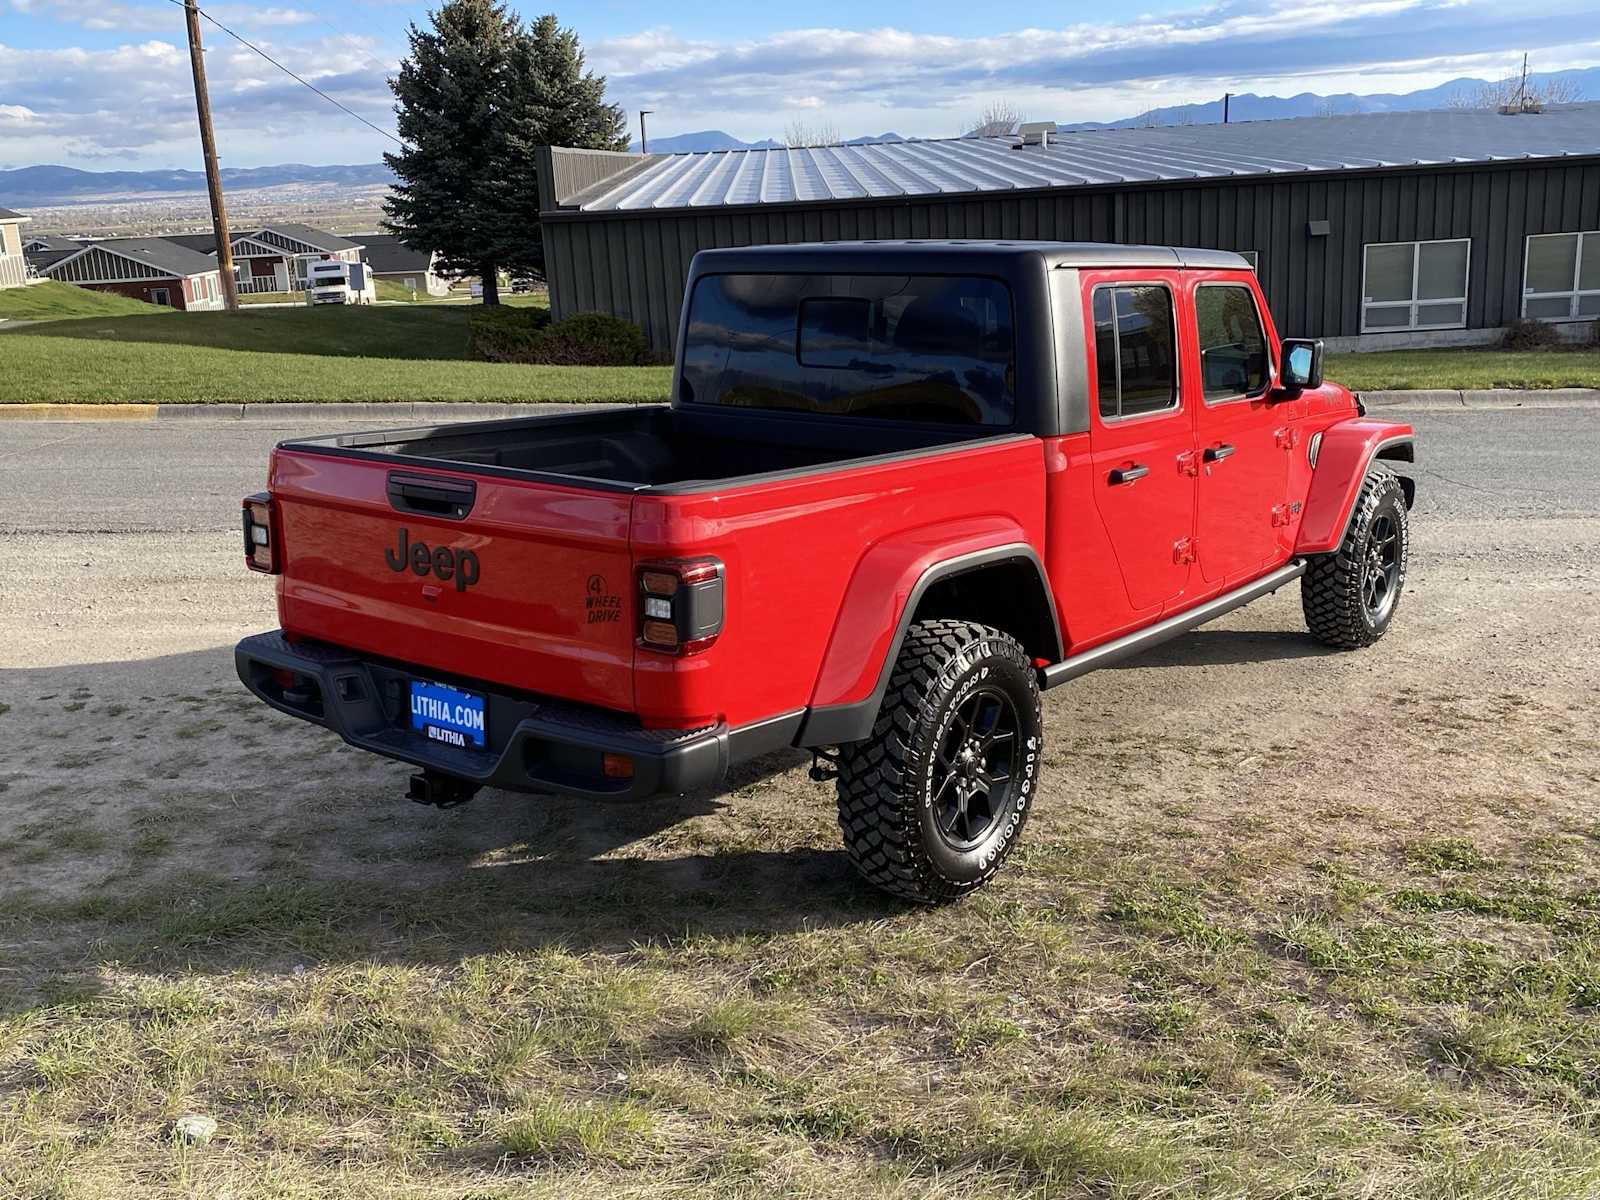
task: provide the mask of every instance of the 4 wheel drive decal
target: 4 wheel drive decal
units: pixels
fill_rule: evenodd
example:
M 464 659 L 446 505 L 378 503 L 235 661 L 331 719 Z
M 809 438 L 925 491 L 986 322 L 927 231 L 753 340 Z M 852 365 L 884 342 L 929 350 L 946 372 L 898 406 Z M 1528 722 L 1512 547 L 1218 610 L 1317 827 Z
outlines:
M 408 528 L 401 526 L 398 531 L 397 546 L 385 550 L 385 562 L 392 571 L 400 574 L 409 568 L 414 575 L 425 577 L 431 573 L 441 581 L 454 581 L 455 590 L 461 593 L 479 581 L 481 570 L 478 556 L 470 549 L 456 549 L 447 546 L 431 547 L 423 541 L 411 542 Z

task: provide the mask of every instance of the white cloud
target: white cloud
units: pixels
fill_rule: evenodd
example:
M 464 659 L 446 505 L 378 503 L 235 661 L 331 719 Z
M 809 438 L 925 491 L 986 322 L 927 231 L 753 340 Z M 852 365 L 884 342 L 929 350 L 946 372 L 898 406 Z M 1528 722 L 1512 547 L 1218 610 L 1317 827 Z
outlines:
M 1289 91 L 1310 90 L 1321 79 L 1371 72 L 1417 76 L 1401 64 L 1425 45 L 1436 59 L 1508 54 L 1507 46 L 1566 53 L 1583 0 L 1558 0 L 1513 11 L 1474 0 L 1224 0 L 1188 10 L 1083 22 L 1057 29 L 1028 28 L 967 38 L 889 28 L 866 30 L 811 28 L 725 42 L 684 38 L 662 27 L 595 43 L 589 56 L 625 109 L 653 108 L 660 131 L 721 127 L 743 137 L 769 136 L 792 114 L 820 106 L 843 130 L 931 135 L 953 133 L 989 99 L 1002 95 L 1038 115 L 1064 120 L 1101 120 L 1131 115 L 1147 107 L 1214 98 L 1224 90 L 1249 90 L 1266 78 L 1290 81 Z M 1412 86 L 1437 84 L 1449 76 L 1434 75 Z
M 184 18 L 180 8 L 166 0 L 153 0 L 147 3 L 119 3 L 114 0 L 10 0 L 11 7 L 36 19 L 47 19 L 96 31 L 139 32 L 161 32 L 181 36 L 184 26 Z M 204 9 L 224 24 L 253 28 L 268 28 L 307 25 L 321 20 L 313 11 L 288 7 L 256 8 L 243 4 L 222 4 Z

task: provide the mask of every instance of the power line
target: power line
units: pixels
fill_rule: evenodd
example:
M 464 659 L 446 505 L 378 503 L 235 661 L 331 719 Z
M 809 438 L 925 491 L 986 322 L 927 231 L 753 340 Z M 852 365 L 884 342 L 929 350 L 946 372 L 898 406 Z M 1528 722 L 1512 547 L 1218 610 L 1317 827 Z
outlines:
M 205 19 L 220 30 L 276 67 L 285 74 L 334 106 L 375 132 L 404 147 L 403 141 L 388 131 L 378 126 L 360 115 L 335 98 L 300 76 L 256 45 L 227 27 L 203 10 L 198 10 Z M 184 7 L 184 0 L 168 0 L 180 7 Z

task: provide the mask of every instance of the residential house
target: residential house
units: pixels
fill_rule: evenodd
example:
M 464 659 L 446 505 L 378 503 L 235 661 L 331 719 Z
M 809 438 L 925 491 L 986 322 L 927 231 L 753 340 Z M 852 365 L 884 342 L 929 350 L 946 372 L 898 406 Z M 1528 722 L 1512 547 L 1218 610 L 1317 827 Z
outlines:
M 40 234 L 30 234 L 23 238 L 22 250 L 27 263 L 36 272 L 42 272 L 43 268 L 81 249 L 84 242 L 60 235 Z
M 20 287 L 26 283 L 28 277 L 27 264 L 23 251 L 21 225 L 31 219 L 7 208 L 0 208 L 0 288 Z
M 100 291 L 111 292 L 152 303 L 189 311 L 221 309 L 223 305 L 219 271 L 213 258 L 164 238 L 114 238 L 85 243 L 39 270 L 46 277 Z
M 355 234 L 362 244 L 369 267 L 377 280 L 391 282 L 416 293 L 443 297 L 450 292 L 450 282 L 436 271 L 437 252 L 414 250 L 403 244 L 396 235 L 385 233 Z
M 281 223 L 250 230 L 234 230 L 230 236 L 237 291 L 241 294 L 300 292 L 304 290 L 308 266 L 313 262 L 333 260 L 355 263 L 362 260 L 362 244 L 303 224 Z M 169 235 L 164 239 L 190 250 L 215 257 L 215 236 L 208 233 Z

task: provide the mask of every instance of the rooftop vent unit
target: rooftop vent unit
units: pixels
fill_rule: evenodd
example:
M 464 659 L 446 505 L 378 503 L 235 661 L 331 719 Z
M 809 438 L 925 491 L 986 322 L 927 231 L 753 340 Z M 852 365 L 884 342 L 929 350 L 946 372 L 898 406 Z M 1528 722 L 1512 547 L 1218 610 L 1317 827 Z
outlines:
M 1033 144 L 1046 148 L 1058 131 L 1057 123 L 1052 121 L 1022 123 L 1017 132 L 1020 139 L 1011 149 L 1020 149 Z

